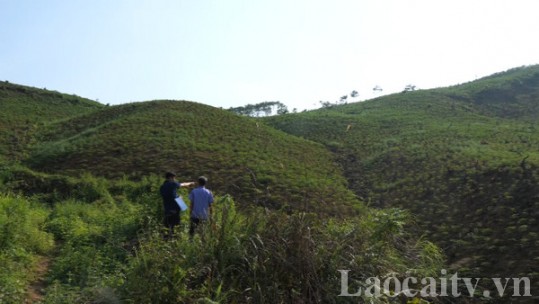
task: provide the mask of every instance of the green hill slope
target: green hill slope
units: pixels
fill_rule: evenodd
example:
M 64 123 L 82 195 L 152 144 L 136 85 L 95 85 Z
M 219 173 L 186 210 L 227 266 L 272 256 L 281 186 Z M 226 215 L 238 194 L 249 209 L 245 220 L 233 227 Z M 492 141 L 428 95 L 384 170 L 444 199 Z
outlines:
M 537 222 L 539 206 L 539 133 L 536 120 L 539 101 L 539 66 L 534 66 L 509 71 L 460 86 L 440 89 L 402 93 L 363 102 L 298 114 L 283 115 L 266 119 L 267 123 L 286 132 L 325 144 L 339 158 L 351 187 L 363 200 L 380 207 L 396 206 L 411 210 L 425 233 L 444 248 L 450 260 L 461 271 L 467 271 L 480 276 L 501 276 L 506 275 L 539 277 L 539 226 Z
M 461 100 L 472 104 L 485 115 L 507 118 L 515 118 L 532 122 L 536 122 L 539 118 L 539 94 L 538 90 L 539 84 L 539 66 L 530 66 L 526 67 L 516 68 L 489 76 L 476 81 L 453 87 L 436 90 L 439 92 L 445 94 L 454 99 Z
M 256 120 L 235 115 L 229 112 L 191 102 L 157 101 L 106 107 L 53 93 L 52 99 L 46 99 L 47 91 L 23 87 L 23 91 L 5 92 L 4 117 L 14 116 L 4 134 L 18 139 L 24 137 L 14 131 L 34 123 L 17 147 L 13 147 L 14 157 L 8 162 L 0 162 L 0 281 L 0 298 L 10 303 L 36 301 L 31 291 L 39 289 L 43 294 L 36 299 L 48 303 L 85 302 L 140 302 L 144 303 L 207 302 L 239 303 L 252 302 L 298 303 L 349 302 L 339 296 L 339 269 L 349 269 L 352 289 L 368 277 L 415 275 L 421 277 L 438 275 L 444 261 L 439 249 L 428 241 L 410 236 L 408 213 L 397 209 L 377 210 L 363 207 L 348 188 L 340 167 L 324 145 L 296 137 L 269 127 Z M 193 179 L 202 173 L 210 177 L 210 187 L 218 192 L 212 225 L 202 225 L 193 240 L 187 239 L 187 225 L 179 225 L 175 239 L 164 241 L 162 234 L 162 208 L 157 190 L 164 170 L 176 170 L 182 179 Z M 282 212 L 263 208 L 236 209 L 236 202 L 274 207 L 286 206 Z M 328 214 L 347 215 L 342 219 L 324 216 Z M 386 303 L 386 296 L 379 300 L 373 297 L 375 303 Z M 290 209 L 309 210 L 313 213 L 294 212 Z M 10 143 L 0 138 L 3 147 L 10 147 Z M 28 100 L 28 108 L 17 100 Z M 189 221 L 187 211 L 182 221 Z
M 35 131 L 48 122 L 94 111 L 104 106 L 97 102 L 71 95 L 63 94 L 53 91 L 39 89 L 13 84 L 6 82 L 0 82 L 0 159 L 11 160 L 20 159 L 22 151 L 30 142 Z
M 213 189 L 220 192 L 233 194 L 240 202 L 254 202 L 260 205 L 275 207 L 286 205 L 305 210 L 319 211 L 336 214 L 350 210 L 356 199 L 349 189 L 341 171 L 323 145 L 294 137 L 261 124 L 252 119 L 238 116 L 223 110 L 190 102 L 181 101 L 153 101 L 104 108 L 99 111 L 49 125 L 36 134 L 36 142 L 29 157 L 23 162 L 35 170 L 72 175 L 79 175 L 84 172 L 111 178 L 126 176 L 135 179 L 151 174 L 160 175 L 167 170 L 176 170 L 181 178 L 192 180 L 203 173 L 208 176 Z

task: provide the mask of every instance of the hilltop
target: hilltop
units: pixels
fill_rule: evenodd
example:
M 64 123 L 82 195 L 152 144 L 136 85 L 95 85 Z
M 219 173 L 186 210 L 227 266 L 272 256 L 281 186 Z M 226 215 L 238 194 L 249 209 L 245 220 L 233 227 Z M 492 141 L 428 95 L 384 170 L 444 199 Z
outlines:
M 438 92 L 444 94 L 453 99 L 459 100 L 473 105 L 476 110 L 485 115 L 495 117 L 510 118 L 527 121 L 531 123 L 539 121 L 539 94 L 538 90 L 539 84 L 539 66 L 528 66 L 524 67 L 511 69 L 507 71 L 494 74 L 462 85 L 436 90 Z
M 7 82 L 0 82 L 0 160 L 4 159 L 9 160 L 16 160 L 21 158 L 21 154 L 26 146 L 30 143 L 34 132 L 42 126 L 52 121 L 62 119 L 97 110 L 104 106 L 100 103 L 73 95 L 69 95 L 44 89 L 40 89 L 14 84 Z
M 35 171 L 61 175 L 80 176 L 86 173 L 113 179 L 126 177 L 135 181 L 149 175 L 161 175 L 168 170 L 177 171 L 181 179 L 192 180 L 203 173 L 209 177 L 212 189 L 220 193 L 231 193 L 238 201 L 275 208 L 287 207 L 335 214 L 352 212 L 358 202 L 353 193 L 349 191 L 341 169 L 323 145 L 289 135 L 271 128 L 252 119 L 238 116 L 223 110 L 187 101 L 151 101 L 107 107 L 89 103 L 87 112 L 80 110 L 81 106 L 67 101 L 56 100 L 54 104 L 64 111 L 55 111 L 53 107 L 48 108 L 56 114 L 50 116 L 50 120 L 34 130 L 23 149 L 27 155 L 20 161 Z M 31 113 L 28 117 L 50 115 L 26 109 Z M 38 104 L 44 102 L 38 93 L 32 102 Z
M 456 269 L 479 276 L 539 276 L 539 226 L 537 222 L 539 203 L 539 133 L 537 129 L 539 101 L 539 65 L 511 70 L 458 86 L 394 94 L 363 102 L 317 110 L 305 113 L 281 115 L 265 119 L 266 123 L 291 134 L 322 143 L 338 158 L 352 189 L 365 201 L 374 206 L 403 208 L 411 211 L 421 229 L 418 233 L 424 234 L 443 248 Z

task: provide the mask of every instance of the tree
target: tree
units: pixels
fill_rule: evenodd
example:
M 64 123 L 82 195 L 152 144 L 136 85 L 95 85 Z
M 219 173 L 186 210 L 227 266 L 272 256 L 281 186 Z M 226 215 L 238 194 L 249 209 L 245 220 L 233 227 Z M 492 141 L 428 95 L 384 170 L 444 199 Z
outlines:
M 333 106 L 333 104 L 328 101 L 319 101 L 320 105 L 321 103 L 322 108 L 329 108 Z
M 239 115 L 256 117 L 265 116 L 271 116 L 274 111 L 279 115 L 288 113 L 288 109 L 287 106 L 278 101 L 268 101 L 255 104 L 247 104 L 246 106 L 234 107 L 229 108 L 228 110 L 235 113 Z
M 321 103 L 322 108 L 330 108 L 334 106 L 345 104 L 347 104 L 348 99 L 348 95 L 342 95 L 339 100 L 332 103 L 328 101 L 319 101 L 320 105 Z M 353 98 L 354 98 L 360 95 L 359 94 L 356 90 L 354 90 L 350 93 L 350 97 Z
M 402 92 L 407 92 L 414 91 L 416 90 L 416 86 L 412 84 L 408 84 L 407 86 L 406 84 L 404 91 Z
M 287 106 L 281 103 L 278 103 L 277 106 L 277 115 L 280 115 L 289 113 Z
M 378 85 L 376 85 L 373 89 L 374 92 L 381 92 L 384 90 Z

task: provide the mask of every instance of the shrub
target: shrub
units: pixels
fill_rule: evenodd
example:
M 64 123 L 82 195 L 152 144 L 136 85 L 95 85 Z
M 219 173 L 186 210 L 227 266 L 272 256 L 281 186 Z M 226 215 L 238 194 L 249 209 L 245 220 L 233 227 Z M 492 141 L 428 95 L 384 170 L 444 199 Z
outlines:
M 123 269 L 127 259 L 136 243 L 137 232 L 142 221 L 140 219 L 145 217 L 143 206 L 131 203 L 126 200 L 116 201 L 100 200 L 90 204 L 76 201 L 67 201 L 56 204 L 47 224 L 47 229 L 53 233 L 63 244 L 48 275 L 47 280 L 50 285 L 47 289 L 46 303 L 69 303 L 73 301 L 79 303 L 86 303 L 117 300 L 114 289 L 123 284 Z
M 44 231 L 42 227 L 48 215 L 49 210 L 37 204 L 21 198 L 6 196 L 0 196 L 0 266 L 0 303 L 21 303 L 24 299 L 26 291 L 26 286 L 32 278 L 33 269 L 37 260 L 37 254 L 45 254 L 51 250 L 53 246 L 53 240 L 52 235 Z

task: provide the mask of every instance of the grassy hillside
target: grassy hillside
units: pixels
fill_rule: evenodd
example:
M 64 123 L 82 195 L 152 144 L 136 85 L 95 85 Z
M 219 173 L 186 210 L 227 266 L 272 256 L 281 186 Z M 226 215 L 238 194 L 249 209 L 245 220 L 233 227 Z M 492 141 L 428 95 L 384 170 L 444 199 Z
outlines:
M 180 179 L 191 180 L 202 174 L 209 176 L 210 187 L 218 192 L 233 194 L 238 201 L 273 207 L 289 206 L 300 209 L 326 212 L 335 214 L 352 212 L 350 206 L 356 202 L 354 195 L 349 191 L 341 170 L 334 162 L 333 157 L 322 145 L 295 137 L 273 129 L 252 119 L 238 116 L 223 110 L 190 102 L 180 101 L 154 101 L 110 107 L 84 115 L 45 126 L 35 136 L 36 144 L 32 145 L 31 153 L 24 163 L 35 170 L 76 176 L 85 172 L 109 178 L 128 177 L 136 180 L 148 175 L 161 175 L 168 170 L 177 171 Z
M 323 143 L 339 158 L 351 187 L 363 200 L 380 207 L 401 207 L 411 210 L 422 229 L 419 233 L 425 233 L 443 247 L 455 268 L 477 275 L 506 275 L 539 277 L 539 226 L 537 222 L 539 206 L 539 135 L 537 115 L 539 104 L 539 66 L 534 66 L 512 70 L 462 85 L 448 88 L 402 93 L 363 102 L 298 114 L 283 115 L 266 119 L 268 124 L 292 134 Z
M 283 115 L 262 121 L 239 116 L 219 109 L 185 101 L 156 101 L 109 107 L 58 93 L 7 84 L 1 91 L 5 125 L 0 143 L 4 150 L 0 163 L 0 226 L 0 260 L 9 267 L 0 272 L 0 298 L 15 303 L 25 300 L 27 287 L 40 276 L 40 261 L 50 260 L 41 297 L 46 303 L 94 302 L 185 302 L 204 301 L 235 302 L 358 302 L 356 298 L 339 297 L 338 269 L 351 269 L 356 288 L 368 276 L 439 276 L 443 261 L 439 249 L 424 239 L 433 239 L 441 246 L 459 277 L 532 277 L 532 292 L 539 288 L 539 224 L 539 135 L 536 128 L 539 66 L 513 70 L 452 88 L 396 94 L 365 102 L 304 113 Z M 242 207 L 238 212 L 229 196 L 216 199 L 216 220 L 191 243 L 183 233 L 173 242 L 163 242 L 160 229 L 162 212 L 157 191 L 163 171 L 176 170 L 182 180 L 191 180 L 203 173 L 210 178 L 210 187 L 220 193 L 231 193 Z M 377 210 L 361 207 L 360 216 L 336 220 L 319 214 L 355 215 L 359 207 L 354 193 L 373 206 L 406 208 L 412 213 L 390 208 Z M 252 205 L 283 207 L 285 212 L 246 207 Z M 24 237 L 40 235 L 39 243 L 24 244 Z M 386 303 L 389 298 L 362 298 L 363 302 Z M 22 192 L 27 198 L 3 193 Z M 494 288 L 480 283 L 479 296 L 484 288 Z M 29 100 L 27 109 L 18 100 Z
M 426 240 L 413 237 L 408 231 L 414 226 L 407 213 L 396 209 L 376 210 L 358 206 L 359 202 L 350 190 L 334 157 L 323 145 L 278 131 L 250 118 L 240 117 L 226 111 L 189 102 L 160 101 L 105 107 L 82 100 L 73 104 L 56 94 L 57 100 L 39 98 L 48 91 L 22 87 L 21 92 L 15 90 L 3 100 L 4 117 L 13 117 L 5 134 L 20 141 L 16 147 L 2 138 L 1 144 L 12 151 L 0 164 L 0 263 L 0 303 L 40 302 L 47 303 L 247 303 L 351 303 L 358 299 L 339 297 L 339 269 L 349 269 L 352 289 L 362 285 L 367 277 L 389 275 L 402 278 L 411 273 L 417 277 L 438 276 L 443 264 L 443 257 L 438 248 Z M 176 170 L 184 181 L 205 173 L 210 179 L 210 187 L 218 193 L 231 193 L 243 208 L 237 208 L 230 195 L 217 195 L 212 225 L 202 226 L 192 242 L 187 239 L 188 217 L 186 212 L 174 240 L 164 241 L 161 221 L 163 212 L 158 191 L 164 170 Z M 390 296 L 383 295 L 379 298 L 362 297 L 373 303 L 386 303 Z M 271 207 L 286 207 L 281 210 L 254 208 L 256 204 Z M 26 108 L 16 102 L 26 98 L 30 106 Z M 342 219 L 324 216 L 328 214 L 348 215 Z
M 507 71 L 494 74 L 476 81 L 453 87 L 436 90 L 452 98 L 473 104 L 476 109 L 489 116 L 493 116 L 507 118 L 515 118 L 532 122 L 537 122 L 539 118 L 539 94 L 538 90 L 539 84 L 539 66 L 531 66 L 527 67 L 515 68 Z
M 22 152 L 26 146 L 30 143 L 34 132 L 48 122 L 66 118 L 94 111 L 102 107 L 100 103 L 72 95 L 62 94 L 55 91 L 51 91 L 13 84 L 6 82 L 0 82 L 0 159 L 11 160 L 16 160 L 21 158 Z

